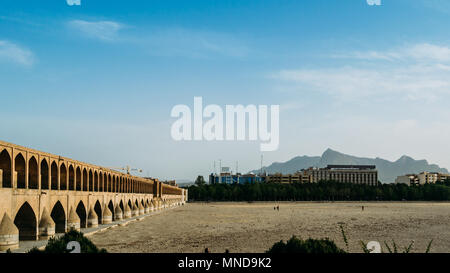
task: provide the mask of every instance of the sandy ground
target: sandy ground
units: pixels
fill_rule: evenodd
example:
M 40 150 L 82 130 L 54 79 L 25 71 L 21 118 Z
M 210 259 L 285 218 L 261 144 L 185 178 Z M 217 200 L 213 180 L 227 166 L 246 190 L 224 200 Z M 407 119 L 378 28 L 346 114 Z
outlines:
M 231 252 L 264 252 L 277 241 L 289 239 L 293 235 L 303 238 L 322 238 L 327 237 L 334 240 L 340 247 L 346 248 L 338 225 L 343 224 L 349 243 L 349 251 L 354 252 L 362 252 L 360 241 L 378 241 L 382 243 L 394 239 L 397 244 L 404 247 L 414 240 L 413 252 L 424 252 L 430 240 L 434 240 L 430 252 L 450 252 L 450 203 L 433 203 L 429 202 L 417 203 L 379 203 L 347 202 L 325 203 L 280 203 L 268 202 L 266 203 L 193 203 L 148 217 L 141 221 L 131 223 L 127 226 L 116 228 L 92 235 L 90 238 L 100 247 L 106 248 L 110 252 L 131 252 L 170 253 L 203 252 L 206 246 L 213 252 L 225 252 L 226 248 Z M 280 204 L 280 211 L 273 211 L 276 204 Z

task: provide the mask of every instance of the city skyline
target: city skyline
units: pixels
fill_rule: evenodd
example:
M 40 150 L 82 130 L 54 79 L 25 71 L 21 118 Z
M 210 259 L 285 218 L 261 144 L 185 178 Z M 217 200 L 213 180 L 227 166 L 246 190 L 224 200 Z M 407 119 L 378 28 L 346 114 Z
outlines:
M 156 1 L 136 2 L 83 0 L 80 4 L 68 5 L 65 0 L 55 1 L 6 1 L 0 12 L 0 48 L 1 140 L 104 166 L 130 166 L 143 169 L 143 175 L 168 179 L 194 179 L 199 174 L 208 175 L 215 159 L 233 167 L 239 160 L 239 169 L 245 172 L 260 167 L 259 142 L 245 141 L 221 142 L 174 142 L 170 135 L 170 127 L 175 119 L 170 117 L 172 106 L 179 104 L 192 105 L 194 96 L 202 96 L 205 104 L 280 105 L 280 142 L 278 151 L 264 153 L 264 166 L 274 162 L 283 162 L 300 155 L 319 155 L 328 148 L 363 157 L 380 157 L 392 161 L 406 155 L 450 168 L 448 144 L 450 113 L 444 102 L 450 99 L 450 41 L 448 35 L 450 4 L 443 1 L 383 1 L 381 6 L 369 6 L 365 0 L 343 1 L 219 1 Z

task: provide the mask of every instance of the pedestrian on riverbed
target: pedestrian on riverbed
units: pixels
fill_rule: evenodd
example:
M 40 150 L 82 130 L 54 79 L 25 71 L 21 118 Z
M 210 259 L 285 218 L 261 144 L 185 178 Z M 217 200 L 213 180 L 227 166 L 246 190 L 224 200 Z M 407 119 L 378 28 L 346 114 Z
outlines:
M 364 206 L 362 206 L 362 211 L 364 211 Z
M 205 248 L 205 253 L 210 253 L 209 248 Z
M 278 204 L 277 209 L 279 212 L 279 206 Z

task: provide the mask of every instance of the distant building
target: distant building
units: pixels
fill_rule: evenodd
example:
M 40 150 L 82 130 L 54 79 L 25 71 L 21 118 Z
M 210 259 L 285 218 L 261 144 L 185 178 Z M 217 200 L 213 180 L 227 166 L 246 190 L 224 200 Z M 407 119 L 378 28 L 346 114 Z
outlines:
M 173 186 L 177 186 L 176 181 L 177 180 L 169 180 L 167 181 L 163 181 L 162 183 Z
M 333 181 L 345 183 L 362 184 L 370 185 L 374 186 L 378 184 L 378 172 L 375 165 L 329 165 L 325 168 L 314 168 L 312 167 L 302 171 L 302 175 L 306 176 L 310 176 L 310 181 L 315 183 L 321 181 Z
M 238 183 L 240 184 L 251 183 L 258 183 L 262 182 L 271 183 L 281 183 L 285 184 L 292 183 L 316 183 L 320 181 L 333 181 L 345 183 L 363 184 L 376 186 L 378 182 L 378 172 L 375 166 L 371 165 L 329 165 L 325 168 L 316 168 L 312 167 L 292 174 L 280 174 L 282 173 L 257 175 L 252 173 L 243 175 L 239 173 L 235 174 L 224 172 L 219 175 L 217 174 L 211 174 L 209 177 L 209 184 L 219 183 L 232 184 Z
M 311 175 L 307 175 L 300 172 L 298 172 L 294 174 L 283 174 L 279 173 L 267 175 L 266 178 L 266 182 L 271 183 L 286 183 L 284 184 L 291 183 L 308 183 L 312 182 L 311 179 Z
M 418 178 L 417 175 L 413 174 L 406 174 L 408 175 L 399 176 L 396 178 L 395 183 L 398 184 L 404 184 L 409 186 L 419 184 Z
M 209 179 L 209 184 L 221 183 L 228 184 L 233 184 L 258 183 L 265 182 L 265 176 L 261 176 L 250 173 L 251 174 L 239 174 L 241 173 L 233 174 L 228 172 L 226 173 L 214 174 L 210 174 Z
M 422 172 L 418 174 L 409 174 L 401 176 L 398 176 L 395 182 L 397 184 L 405 184 L 409 186 L 415 185 L 434 184 L 437 182 L 442 182 L 448 179 L 450 179 L 450 174 L 445 174 L 434 172 Z

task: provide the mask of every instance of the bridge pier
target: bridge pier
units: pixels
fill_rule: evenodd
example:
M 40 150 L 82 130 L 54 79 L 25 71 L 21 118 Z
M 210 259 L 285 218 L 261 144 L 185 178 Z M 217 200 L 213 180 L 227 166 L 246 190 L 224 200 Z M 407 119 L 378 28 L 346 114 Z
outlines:
M 131 215 L 131 210 L 128 204 L 125 204 L 124 212 L 123 217 L 123 219 L 126 219 L 131 218 L 132 214 Z
M 46 208 L 45 207 L 42 213 L 41 219 L 39 223 L 39 227 L 38 232 L 39 239 L 48 239 L 53 236 L 55 235 L 55 223 L 48 212 Z
M 73 209 L 74 208 L 70 208 L 70 210 L 67 222 L 67 230 L 74 229 L 78 231 L 80 231 L 80 219 L 78 215 L 77 215 Z
M 139 202 L 139 206 L 138 207 L 139 211 L 139 215 L 144 215 L 145 214 L 145 210 L 144 207 L 141 202 Z
M 114 219 L 115 217 L 114 221 L 121 221 L 123 218 L 123 213 L 119 205 L 116 205 Z
M 139 216 L 139 210 L 137 206 L 135 205 L 137 204 L 133 204 L 132 211 L 132 215 L 133 217 L 138 216 Z
M 113 219 L 112 218 L 112 213 L 106 204 L 104 208 L 103 215 L 102 224 L 108 224 L 112 223 Z
M 19 231 L 10 218 L 7 213 L 4 213 L 0 225 L 0 251 L 4 251 L 9 249 L 11 250 L 15 249 L 19 247 Z
M 147 202 L 145 202 L 144 209 L 144 214 L 149 214 L 150 212 L 150 208 Z
M 98 216 L 92 207 L 91 207 L 89 211 L 88 218 L 88 227 L 98 227 L 99 220 L 100 220 Z

